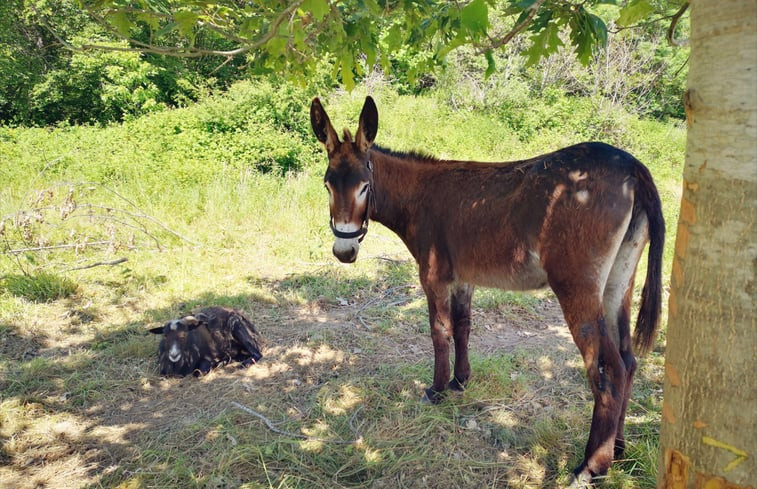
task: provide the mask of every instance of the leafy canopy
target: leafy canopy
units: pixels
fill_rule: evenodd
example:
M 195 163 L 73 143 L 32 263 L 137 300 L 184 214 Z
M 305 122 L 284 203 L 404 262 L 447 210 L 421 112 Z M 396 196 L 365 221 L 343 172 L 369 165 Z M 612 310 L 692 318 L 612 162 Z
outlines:
M 294 77 L 307 76 L 315 71 L 320 60 L 327 58 L 332 63 L 333 73 L 350 90 L 354 84 L 355 76 L 378 63 L 388 71 L 392 57 L 400 53 L 415 55 L 414 74 L 426 72 L 443 63 L 448 53 L 459 46 L 472 45 L 488 62 L 488 75 L 496 69 L 492 51 L 508 43 L 518 34 L 525 34 L 530 45 L 523 52 L 531 65 L 569 42 L 580 62 L 588 64 L 596 50 L 606 44 L 608 28 L 604 20 L 593 11 L 603 4 L 622 6 L 618 11 L 617 26 L 628 26 L 671 4 L 675 7 L 680 1 L 658 1 L 663 7 L 653 5 L 651 0 L 511 0 L 503 2 L 494 0 L 475 0 L 456 2 L 440 0 L 253 0 L 242 2 L 235 0 L 77 0 L 79 6 L 117 38 L 128 41 L 130 50 L 183 57 L 220 56 L 229 58 L 245 55 L 256 73 L 286 73 Z M 199 33 L 209 31 L 230 41 L 232 46 L 227 49 L 208 49 L 195 43 Z M 72 44 L 62 39 L 72 49 L 113 49 L 94 43 Z

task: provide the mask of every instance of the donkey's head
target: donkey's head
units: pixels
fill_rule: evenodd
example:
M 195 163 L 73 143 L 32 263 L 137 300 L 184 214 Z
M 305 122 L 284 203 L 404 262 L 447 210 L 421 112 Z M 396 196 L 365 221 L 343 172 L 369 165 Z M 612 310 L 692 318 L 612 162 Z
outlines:
M 376 135 L 378 126 L 378 115 L 376 105 L 371 97 L 366 97 L 361 113 L 357 132 L 354 141 L 348 130 L 344 131 L 344 141 L 340 141 L 325 111 L 318 98 L 313 99 L 310 110 L 311 122 L 315 135 L 327 150 L 329 163 L 323 182 L 329 194 L 330 218 L 330 226 L 336 238 L 332 251 L 339 260 L 345 263 L 351 263 L 356 260 L 360 243 L 367 232 L 367 228 L 372 198 L 373 171 L 368 151 L 372 144 Z

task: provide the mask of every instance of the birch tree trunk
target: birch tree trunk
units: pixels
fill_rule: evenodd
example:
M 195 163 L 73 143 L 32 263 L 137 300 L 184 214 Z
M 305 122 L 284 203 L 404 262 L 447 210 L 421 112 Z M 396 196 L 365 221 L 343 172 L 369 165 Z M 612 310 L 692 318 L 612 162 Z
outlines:
M 691 55 L 686 104 L 689 123 L 681 207 L 673 262 L 667 338 L 659 487 L 667 489 L 728 489 L 754 486 L 757 482 L 757 323 L 755 270 L 757 258 L 757 0 L 691 1 Z

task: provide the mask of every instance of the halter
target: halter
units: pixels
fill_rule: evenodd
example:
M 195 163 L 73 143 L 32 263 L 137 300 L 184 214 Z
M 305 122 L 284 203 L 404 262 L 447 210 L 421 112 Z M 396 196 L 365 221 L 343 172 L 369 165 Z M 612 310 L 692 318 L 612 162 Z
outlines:
M 367 196 L 368 202 L 366 206 L 362 220 L 361 228 L 355 231 L 349 232 L 340 231 L 336 229 L 333 216 L 330 216 L 329 222 L 331 230 L 335 237 L 343 239 L 353 239 L 358 238 L 360 243 L 368 232 L 369 216 L 369 210 L 371 207 L 375 209 L 375 198 L 373 190 L 373 165 L 369 158 L 367 162 L 367 167 L 369 171 L 368 195 Z

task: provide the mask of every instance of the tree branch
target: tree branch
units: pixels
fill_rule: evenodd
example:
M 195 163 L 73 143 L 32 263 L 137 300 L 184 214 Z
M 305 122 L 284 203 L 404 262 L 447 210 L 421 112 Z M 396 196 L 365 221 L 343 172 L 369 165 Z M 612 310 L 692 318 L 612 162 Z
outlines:
M 139 41 L 124 35 L 112 26 L 101 16 L 94 12 L 88 13 L 92 18 L 112 35 L 129 43 L 129 47 L 124 47 L 93 43 L 76 46 L 62 38 L 50 25 L 44 15 L 32 7 L 40 18 L 42 24 L 62 46 L 69 50 L 81 52 L 94 50 L 128 52 L 132 52 L 188 58 L 195 58 L 205 56 L 218 56 L 230 58 L 258 49 L 267 43 L 276 36 L 279 28 L 301 5 L 305 0 L 298 0 L 279 13 L 271 23 L 268 30 L 258 39 L 254 41 L 240 37 L 211 22 L 197 22 L 200 26 L 209 29 L 230 40 L 238 43 L 239 47 L 228 50 L 220 50 L 178 46 L 168 47 Z M 107 14 L 117 12 L 132 13 L 144 13 L 163 18 L 170 18 L 170 15 L 136 9 L 110 9 L 103 11 Z
M 496 40 L 492 39 L 492 43 L 487 50 L 491 50 L 499 48 L 507 44 L 518 34 L 530 24 L 541 6 L 547 0 L 538 0 L 529 7 L 530 11 L 525 19 L 516 25 L 504 36 Z
M 689 42 L 688 39 L 680 41 L 675 39 L 674 38 L 676 28 L 681 16 L 685 13 L 688 8 L 690 3 L 687 0 L 681 7 L 671 18 L 671 23 L 668 29 L 667 34 L 667 40 L 670 45 L 680 47 L 687 46 Z

